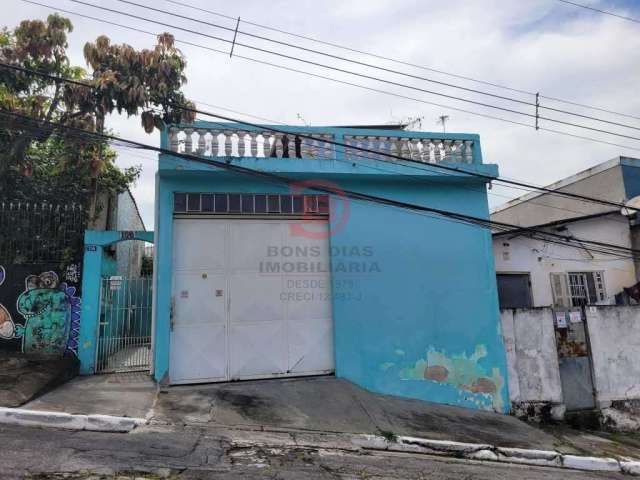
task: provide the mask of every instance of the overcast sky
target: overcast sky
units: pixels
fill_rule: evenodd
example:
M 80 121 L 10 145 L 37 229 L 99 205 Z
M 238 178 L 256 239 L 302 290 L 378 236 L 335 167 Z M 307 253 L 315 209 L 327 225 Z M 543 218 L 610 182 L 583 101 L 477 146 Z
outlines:
M 557 0 L 273 0 L 267 1 L 179 0 L 209 10 L 436 69 L 543 95 L 600 107 L 640 117 L 640 24 L 568 5 Z M 640 157 L 638 150 L 592 142 L 476 116 L 448 108 L 453 107 L 532 124 L 533 119 L 396 86 L 387 85 L 259 53 L 236 45 L 234 53 L 269 61 L 444 105 L 434 106 L 285 71 L 179 43 L 188 61 L 186 94 L 204 109 L 222 111 L 201 102 L 300 126 L 299 114 L 309 125 L 384 124 L 422 116 L 422 131 L 439 131 L 438 115 L 450 115 L 446 131 L 480 133 L 485 163 L 498 163 L 501 175 L 540 184 L 550 183 L 619 155 Z M 240 36 L 237 40 L 430 90 L 532 113 L 531 107 L 365 68 Z M 253 27 L 241 22 L 239 29 L 426 77 L 532 102 L 531 96 L 343 51 Z M 70 37 L 69 51 L 73 64 L 86 66 L 81 52 L 85 43 L 104 33 L 116 43 L 128 43 L 139 49 L 155 44 L 152 36 L 69 15 L 75 27 Z M 38 0 L 43 3 L 156 32 L 169 31 L 179 39 L 228 52 L 229 44 L 173 28 L 168 28 L 75 4 L 70 0 Z M 148 229 L 153 228 L 155 154 L 122 150 L 118 165 L 142 164 L 144 172 L 133 191 Z M 112 0 L 86 0 L 93 3 L 230 40 L 234 33 L 153 12 Z M 12 28 L 22 19 L 45 18 L 53 10 L 15 0 L 4 0 L 2 22 Z M 110 117 L 108 125 L 123 137 L 159 145 L 159 135 L 145 135 L 137 118 Z M 234 28 L 236 22 L 163 1 L 134 0 L 139 3 Z M 587 5 L 640 19 L 640 3 L 636 0 L 580 0 Z M 541 126 L 639 148 L 640 141 L 540 121 Z M 541 104 L 640 127 L 639 120 L 542 99 Z M 544 110 L 544 115 L 636 137 L 640 132 Z M 494 188 L 488 200 L 493 207 L 523 192 Z

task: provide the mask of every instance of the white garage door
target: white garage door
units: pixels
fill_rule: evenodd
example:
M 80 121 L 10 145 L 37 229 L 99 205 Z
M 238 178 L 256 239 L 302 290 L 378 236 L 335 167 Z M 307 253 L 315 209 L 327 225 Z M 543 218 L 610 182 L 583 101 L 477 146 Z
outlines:
M 174 220 L 173 285 L 173 305 L 170 362 L 170 377 L 173 384 L 332 373 L 334 369 L 333 334 L 328 266 L 329 256 L 327 235 L 317 235 L 323 239 L 309 238 L 291 234 L 291 225 L 301 220 L 208 219 L 178 218 Z M 328 228 L 326 220 L 313 221 L 312 230 L 326 233 Z M 306 220 L 304 230 L 311 228 Z

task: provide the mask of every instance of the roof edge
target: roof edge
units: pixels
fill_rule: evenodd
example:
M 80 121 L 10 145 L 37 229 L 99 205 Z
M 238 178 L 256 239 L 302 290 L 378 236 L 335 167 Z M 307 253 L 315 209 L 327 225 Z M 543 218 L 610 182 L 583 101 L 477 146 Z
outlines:
M 597 218 L 613 214 L 621 214 L 619 209 L 602 212 L 565 219 L 552 221 L 547 223 L 535 225 L 528 227 L 517 228 L 512 230 L 492 233 L 492 236 L 496 238 L 505 235 L 519 235 L 524 232 L 530 231 L 532 229 L 548 228 L 554 226 L 575 223 L 581 221 Z
M 559 189 L 565 187 L 622 164 L 622 159 L 627 159 L 640 160 L 629 157 L 617 156 L 610 160 L 606 161 L 545 186 L 542 188 L 551 189 Z M 491 210 L 490 215 L 498 213 L 538 197 L 550 193 L 546 192 L 534 191 L 515 198 Z

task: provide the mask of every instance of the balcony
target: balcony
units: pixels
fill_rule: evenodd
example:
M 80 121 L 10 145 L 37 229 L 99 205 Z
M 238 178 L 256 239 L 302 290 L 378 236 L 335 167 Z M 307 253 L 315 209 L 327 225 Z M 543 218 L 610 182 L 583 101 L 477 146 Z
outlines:
M 174 152 L 191 154 L 209 158 L 219 157 L 288 158 L 323 160 L 375 160 L 394 161 L 390 155 L 428 164 L 448 162 L 462 164 L 482 164 L 482 159 L 478 135 L 468 134 L 445 134 L 407 131 L 396 129 L 333 127 L 304 127 L 282 126 L 247 127 L 240 124 L 197 122 L 192 125 L 171 126 L 164 135 L 163 146 Z M 273 133 L 271 127 L 288 133 Z M 336 142 L 344 145 L 336 145 L 330 142 Z M 359 148 L 370 150 L 362 152 Z

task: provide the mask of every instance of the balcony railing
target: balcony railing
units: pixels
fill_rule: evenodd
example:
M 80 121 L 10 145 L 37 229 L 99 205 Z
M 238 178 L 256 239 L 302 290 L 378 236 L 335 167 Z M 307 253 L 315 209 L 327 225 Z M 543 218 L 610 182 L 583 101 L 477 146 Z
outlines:
M 437 134 L 426 134 L 418 132 L 403 132 L 400 136 L 393 132 L 381 130 L 379 135 L 365 134 L 361 135 L 353 134 L 357 129 L 339 129 L 341 134 L 300 132 L 288 133 L 274 133 L 270 131 L 246 130 L 232 128 L 224 129 L 174 126 L 169 129 L 169 149 L 174 152 L 195 154 L 207 157 L 305 158 L 318 159 L 330 159 L 341 158 L 352 160 L 369 158 L 387 160 L 393 159 L 389 155 L 429 163 L 436 163 L 447 161 L 462 163 L 473 163 L 475 143 L 472 139 L 439 138 Z M 334 141 L 345 145 L 333 145 Z M 337 129 L 327 129 L 328 133 Z

